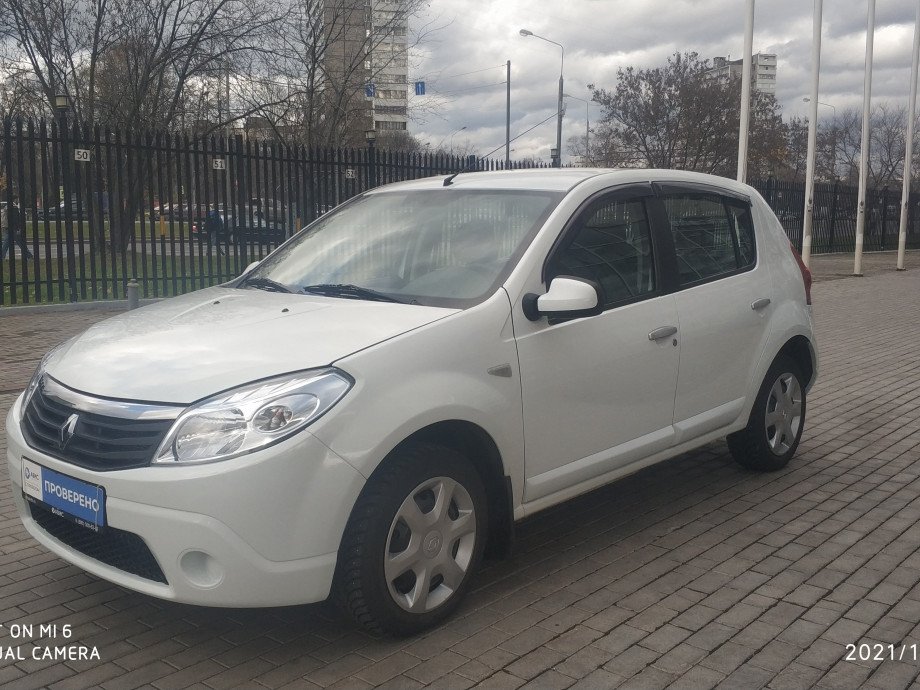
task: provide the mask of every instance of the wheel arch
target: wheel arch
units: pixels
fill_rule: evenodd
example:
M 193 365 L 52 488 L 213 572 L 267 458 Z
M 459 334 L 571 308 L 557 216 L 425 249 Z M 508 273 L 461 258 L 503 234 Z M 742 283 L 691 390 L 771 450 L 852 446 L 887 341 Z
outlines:
M 478 425 L 468 421 L 455 419 L 437 422 L 417 430 L 396 445 L 373 472 L 369 480 L 386 466 L 389 459 L 406 446 L 418 442 L 426 442 L 451 448 L 467 458 L 478 472 L 485 488 L 488 504 L 489 526 L 485 555 L 491 557 L 505 557 L 510 554 L 513 538 L 513 507 L 511 478 L 506 475 L 501 454 L 497 445 L 489 433 Z
M 803 374 L 806 379 L 805 389 L 809 391 L 816 377 L 816 366 L 815 355 L 812 344 L 804 335 L 796 335 L 789 339 L 780 349 L 772 361 L 774 361 L 781 356 L 788 356 L 800 366 Z

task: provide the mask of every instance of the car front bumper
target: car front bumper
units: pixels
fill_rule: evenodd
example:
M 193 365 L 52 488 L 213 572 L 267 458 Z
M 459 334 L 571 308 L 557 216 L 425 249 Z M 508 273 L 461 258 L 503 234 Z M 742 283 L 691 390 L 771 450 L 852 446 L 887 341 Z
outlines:
M 14 502 L 26 529 L 38 541 L 60 557 L 107 581 L 160 598 L 198 605 L 241 607 L 278 606 L 322 601 L 329 596 L 341 534 L 366 479 L 307 431 L 259 452 L 226 461 L 196 466 L 158 466 L 101 473 L 77 467 L 27 446 L 19 427 L 20 395 L 7 416 L 7 461 Z M 69 476 L 105 488 L 107 525 L 100 533 L 117 534 L 118 530 L 138 536 L 150 551 L 166 582 L 134 574 L 93 556 L 83 544 L 98 541 L 95 532 L 75 527 L 81 539 L 63 540 L 56 530 L 48 530 L 36 521 L 22 491 L 22 458 Z M 47 515 L 44 519 L 63 519 Z

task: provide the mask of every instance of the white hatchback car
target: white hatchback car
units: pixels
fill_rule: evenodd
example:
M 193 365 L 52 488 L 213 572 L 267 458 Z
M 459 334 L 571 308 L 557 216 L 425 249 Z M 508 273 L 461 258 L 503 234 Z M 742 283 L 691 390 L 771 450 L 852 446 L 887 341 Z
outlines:
M 804 425 L 806 397 L 817 371 L 809 292 L 810 278 L 766 203 L 752 188 L 722 178 L 670 171 L 568 169 L 461 174 L 385 186 L 355 198 L 317 221 L 231 283 L 163 301 L 101 322 L 49 353 L 7 416 L 7 458 L 16 500 L 26 529 L 48 549 L 99 577 L 160 598 L 212 606 L 272 606 L 321 601 L 333 592 L 357 620 L 372 629 L 409 634 L 437 623 L 457 607 L 485 550 L 507 552 L 516 520 L 724 435 L 737 462 L 756 471 L 783 468 L 795 452 Z

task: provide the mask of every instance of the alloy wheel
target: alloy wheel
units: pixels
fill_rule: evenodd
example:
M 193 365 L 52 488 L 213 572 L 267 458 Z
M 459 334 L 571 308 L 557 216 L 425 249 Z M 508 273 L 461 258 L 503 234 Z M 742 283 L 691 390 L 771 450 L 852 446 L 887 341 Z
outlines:
M 389 592 L 393 599 L 401 608 L 412 613 L 424 613 L 435 609 L 445 603 L 457 590 L 465 578 L 473 557 L 476 540 L 476 517 L 472 498 L 463 485 L 448 477 L 430 478 L 417 486 L 402 503 L 392 522 L 387 540 L 387 549 L 384 555 L 384 572 Z
M 783 373 L 776 380 L 772 386 L 766 402 L 766 413 L 764 419 L 767 443 L 772 453 L 780 457 L 788 452 L 795 442 L 802 424 L 802 391 L 797 377 L 791 373 Z

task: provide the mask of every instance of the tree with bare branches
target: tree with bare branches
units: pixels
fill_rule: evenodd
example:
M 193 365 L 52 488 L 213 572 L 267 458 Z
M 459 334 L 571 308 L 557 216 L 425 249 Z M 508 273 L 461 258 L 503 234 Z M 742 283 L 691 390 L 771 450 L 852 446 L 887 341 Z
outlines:
M 602 119 L 595 128 L 589 159 L 605 165 L 638 166 L 692 170 L 722 175 L 733 175 L 736 163 L 740 93 L 740 79 L 723 80 L 709 77 L 710 64 L 695 53 L 674 53 L 663 67 L 647 69 L 626 68 L 618 70 L 616 86 L 610 90 L 589 85 L 593 92 L 593 100 L 603 107 Z M 751 138 L 749 149 L 749 175 L 768 173 L 784 156 L 784 129 L 777 101 L 770 95 L 756 92 L 753 96 Z

